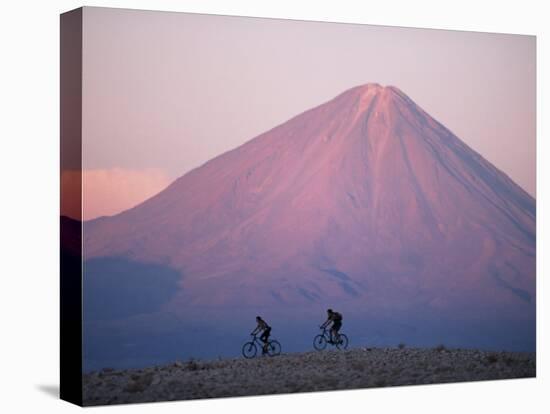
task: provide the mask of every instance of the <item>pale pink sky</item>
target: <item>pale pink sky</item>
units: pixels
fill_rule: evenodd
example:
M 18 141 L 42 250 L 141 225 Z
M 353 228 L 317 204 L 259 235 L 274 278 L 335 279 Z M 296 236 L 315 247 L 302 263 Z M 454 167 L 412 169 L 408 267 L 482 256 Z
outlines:
M 172 180 L 213 157 L 238 145 L 306 110 L 322 103 L 356 85 L 372 82 L 397 86 L 428 112 L 534 196 L 535 192 L 535 37 L 527 36 L 265 19 L 85 7 L 84 13 L 83 86 L 83 168 L 91 171 L 84 175 L 84 219 L 119 212 L 160 191 Z

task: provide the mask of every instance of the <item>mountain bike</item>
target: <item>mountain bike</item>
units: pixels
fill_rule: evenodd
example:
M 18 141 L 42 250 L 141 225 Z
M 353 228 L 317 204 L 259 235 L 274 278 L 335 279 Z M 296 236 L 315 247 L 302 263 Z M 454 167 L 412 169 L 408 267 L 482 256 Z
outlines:
M 349 341 L 347 336 L 342 333 L 337 333 L 337 337 L 331 342 L 330 335 L 330 331 L 325 327 L 320 327 L 323 332 L 314 337 L 313 344 L 314 348 L 319 351 L 324 350 L 328 344 L 335 346 L 339 349 L 347 349 Z
M 245 358 L 249 359 L 255 357 L 258 351 L 258 349 L 263 350 L 264 344 L 258 337 L 254 334 L 250 336 L 254 337 L 252 340 L 244 344 L 242 348 L 242 353 Z M 281 352 L 281 347 L 280 343 L 276 340 L 268 340 L 266 347 L 267 354 L 270 356 L 278 356 Z

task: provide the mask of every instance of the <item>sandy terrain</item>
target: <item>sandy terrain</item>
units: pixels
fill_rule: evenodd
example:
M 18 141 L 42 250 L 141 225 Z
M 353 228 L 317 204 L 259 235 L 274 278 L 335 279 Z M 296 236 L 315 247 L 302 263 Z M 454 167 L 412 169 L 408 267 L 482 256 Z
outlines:
M 475 350 L 447 349 L 441 346 L 433 349 L 362 348 L 345 351 L 331 351 L 285 354 L 275 357 L 262 357 L 250 360 L 242 358 L 206 361 L 192 360 L 142 369 L 120 371 L 108 369 L 84 375 L 84 405 L 114 404 L 268 394 L 319 391 L 404 385 L 535 377 L 535 353 L 487 352 Z

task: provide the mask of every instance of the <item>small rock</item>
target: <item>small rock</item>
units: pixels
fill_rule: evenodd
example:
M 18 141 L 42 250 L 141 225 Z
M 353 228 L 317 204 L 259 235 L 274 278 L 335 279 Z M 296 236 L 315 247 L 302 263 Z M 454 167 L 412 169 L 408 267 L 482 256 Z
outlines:
M 150 386 L 152 382 L 153 378 L 153 374 L 147 374 L 140 376 L 132 376 L 132 379 L 128 382 L 126 386 L 123 390 L 130 393 L 142 392 Z
M 160 383 L 161 381 L 161 377 L 159 375 L 155 375 L 152 380 L 151 385 L 156 385 Z

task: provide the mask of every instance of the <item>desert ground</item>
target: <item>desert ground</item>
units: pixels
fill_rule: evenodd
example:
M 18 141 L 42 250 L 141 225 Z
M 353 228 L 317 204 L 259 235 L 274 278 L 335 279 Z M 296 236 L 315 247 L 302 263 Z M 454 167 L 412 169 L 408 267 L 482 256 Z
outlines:
M 460 349 L 448 349 L 443 346 L 427 349 L 411 349 L 401 346 L 397 348 L 358 348 L 346 351 L 330 350 L 279 355 L 275 357 L 258 357 L 250 360 L 242 358 L 212 360 L 208 361 L 197 360 L 177 361 L 168 365 L 129 370 L 115 370 L 107 368 L 83 375 L 85 405 L 99 405 L 207 398 L 351 389 L 376 387 L 536 377 L 536 359 L 534 353 L 500 352 Z

